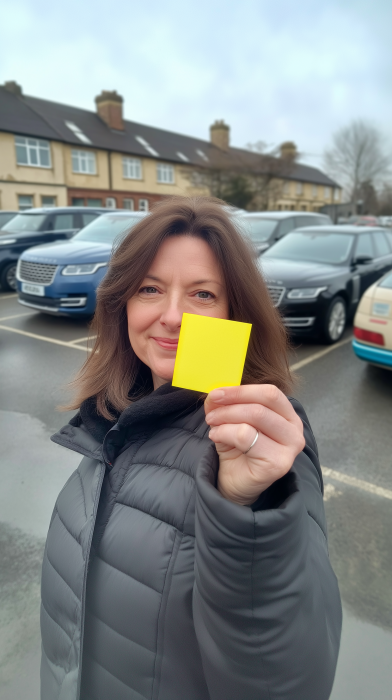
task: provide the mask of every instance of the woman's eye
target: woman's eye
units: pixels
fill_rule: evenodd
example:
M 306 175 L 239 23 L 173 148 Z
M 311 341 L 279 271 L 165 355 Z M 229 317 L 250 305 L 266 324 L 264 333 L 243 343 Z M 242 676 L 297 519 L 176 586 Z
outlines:
M 157 292 L 157 288 L 151 286 L 147 286 L 142 288 L 141 288 L 140 292 L 143 293 L 151 294 L 155 294 Z
M 196 292 L 199 299 L 205 300 L 209 300 L 213 298 L 213 295 L 209 292 L 205 291 Z

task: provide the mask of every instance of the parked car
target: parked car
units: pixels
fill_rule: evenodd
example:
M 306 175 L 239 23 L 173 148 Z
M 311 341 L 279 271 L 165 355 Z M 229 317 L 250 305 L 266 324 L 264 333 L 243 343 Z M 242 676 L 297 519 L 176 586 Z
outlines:
M 0 229 L 12 219 L 17 215 L 19 214 L 19 211 L 15 211 L 7 210 L 9 211 L 4 210 L 0 210 Z
M 330 217 L 324 214 L 306 212 L 284 211 L 269 211 L 265 212 L 239 212 L 234 214 L 234 218 L 244 234 L 248 235 L 260 255 L 277 241 L 294 229 L 307 226 L 332 225 L 332 221 Z
M 347 219 L 347 223 L 352 225 L 365 226 L 377 226 L 381 223 L 376 216 L 370 215 L 353 215 Z
M 15 277 L 17 261 L 20 255 L 24 250 L 41 243 L 71 238 L 74 234 L 103 213 L 107 213 L 107 209 L 99 208 L 71 207 L 57 208 L 39 208 L 27 210 L 19 213 L 0 229 L 0 283 L 3 290 L 16 290 L 16 281 Z
M 390 272 L 366 290 L 360 301 L 354 320 L 354 331 L 353 350 L 358 357 L 365 361 L 387 369 L 392 370 L 392 274 Z
M 392 216 L 380 216 L 379 218 L 380 224 L 384 227 L 392 227 Z
M 92 222 L 70 240 L 45 244 L 31 248 L 23 253 L 19 259 L 17 271 L 17 285 L 20 304 L 51 314 L 78 317 L 90 316 L 95 312 L 97 287 L 106 273 L 114 241 L 118 237 L 125 234 L 138 222 L 148 214 L 140 212 L 124 212 L 107 213 Z
M 281 313 L 285 324 L 293 333 L 304 335 L 322 335 L 327 343 L 335 343 L 342 337 L 348 318 L 353 316 L 360 298 L 366 289 L 392 268 L 392 232 L 381 228 L 365 229 L 361 227 L 344 225 L 319 228 L 306 228 L 289 233 L 259 258 L 259 263 L 267 284 L 271 297 Z

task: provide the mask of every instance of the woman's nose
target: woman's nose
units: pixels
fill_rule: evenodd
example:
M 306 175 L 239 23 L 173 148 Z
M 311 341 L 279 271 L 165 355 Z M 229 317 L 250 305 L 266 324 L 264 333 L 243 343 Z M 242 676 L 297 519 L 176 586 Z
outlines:
M 171 299 L 170 301 L 169 298 L 161 315 L 160 321 L 162 325 L 166 326 L 169 330 L 173 332 L 179 329 L 181 325 L 182 319 L 183 310 L 181 306 L 177 300 Z

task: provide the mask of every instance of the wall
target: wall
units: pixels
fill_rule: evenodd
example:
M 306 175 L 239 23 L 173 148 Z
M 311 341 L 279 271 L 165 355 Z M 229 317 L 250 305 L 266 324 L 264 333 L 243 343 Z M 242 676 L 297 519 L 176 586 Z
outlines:
M 17 165 L 14 138 L 13 134 L 0 132 L 0 209 L 18 209 L 18 195 L 33 195 L 34 206 L 41 206 L 41 196 L 56 196 L 56 203 L 60 206 L 66 205 L 67 198 L 64 180 L 63 145 L 57 142 L 50 142 L 51 160 L 51 168 L 46 168 L 21 165 Z
M 100 189 L 110 189 L 108 161 L 107 152 L 100 150 L 86 147 L 82 142 L 79 146 L 73 146 L 63 145 L 64 153 L 65 176 L 64 174 L 65 184 L 69 187 Z M 96 175 L 90 174 L 74 173 L 72 170 L 72 150 L 77 150 L 94 152 L 96 160 Z
M 272 204 L 271 208 L 286 210 L 318 211 L 323 205 L 339 202 L 341 198 L 341 190 L 338 189 L 339 199 L 334 199 L 335 195 L 335 188 L 329 186 L 327 197 L 324 185 L 316 185 L 316 191 L 314 194 L 314 185 L 311 183 L 302 183 L 302 194 L 297 194 L 297 181 L 285 181 L 288 185 L 288 190 L 283 190 L 283 182 L 278 196 Z
M 174 184 L 165 184 L 157 182 L 157 163 L 166 161 L 161 161 L 150 158 L 141 158 L 142 166 L 142 179 L 138 180 L 133 179 L 123 178 L 122 159 L 124 155 L 117 153 L 112 153 L 111 158 L 112 180 L 112 186 L 114 190 L 136 193 L 140 192 L 161 195 L 186 195 L 209 194 L 205 187 L 196 188 L 191 185 L 190 181 L 186 176 L 187 172 L 191 173 L 192 168 L 190 166 L 174 164 Z

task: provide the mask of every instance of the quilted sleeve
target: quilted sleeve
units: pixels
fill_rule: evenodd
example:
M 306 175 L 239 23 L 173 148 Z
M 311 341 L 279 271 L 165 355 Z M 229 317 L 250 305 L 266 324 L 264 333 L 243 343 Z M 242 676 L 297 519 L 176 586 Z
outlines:
M 314 438 L 302 406 L 293 400 L 293 406 L 303 421 L 306 447 L 296 459 L 290 472 L 273 487 L 256 509 L 237 505 L 223 498 L 215 487 L 218 459 L 211 459 L 212 451 L 199 466 L 197 474 L 195 580 L 193 603 L 194 622 L 211 700 L 328 700 L 332 688 L 338 655 L 341 627 L 341 605 L 337 581 L 329 562 L 322 492 L 322 478 Z

